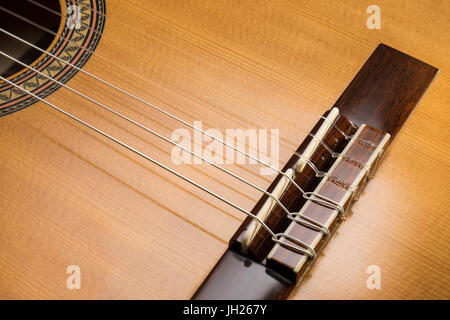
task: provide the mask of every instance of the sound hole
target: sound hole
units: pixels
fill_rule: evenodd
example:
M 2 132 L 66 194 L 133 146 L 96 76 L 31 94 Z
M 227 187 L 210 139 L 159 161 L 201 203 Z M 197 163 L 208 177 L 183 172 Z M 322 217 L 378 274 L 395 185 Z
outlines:
M 13 15 L 7 11 L 13 12 L 18 15 L 54 32 L 58 31 L 61 21 L 61 16 L 51 12 L 36 4 L 40 4 L 60 14 L 61 11 L 59 0 L 33 0 L 29 1 L 25 0 L 10 0 L 6 1 L 2 1 L 0 8 L 0 27 L 5 30 L 37 46 L 42 49 L 47 50 L 55 38 L 54 34 L 45 31 Z M 7 54 L 29 65 L 39 58 L 43 53 L 18 40 L 0 31 L 0 49 Z M 4 56 L 0 56 L 0 74 L 4 77 L 9 77 L 24 69 L 21 65 Z

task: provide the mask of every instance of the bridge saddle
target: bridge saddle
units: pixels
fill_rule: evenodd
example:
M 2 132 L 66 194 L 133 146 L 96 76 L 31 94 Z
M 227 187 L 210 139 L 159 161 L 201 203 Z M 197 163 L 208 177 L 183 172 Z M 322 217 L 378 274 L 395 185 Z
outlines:
M 253 210 L 253 214 L 258 215 L 277 236 L 276 239 L 255 221 L 251 219 L 246 220 L 231 240 L 231 247 L 264 264 L 292 281 L 298 281 L 308 268 L 338 225 L 345 217 L 353 202 L 358 199 L 368 179 L 372 177 L 390 138 L 389 134 L 364 124 L 357 128 L 344 116 L 332 109 L 324 115 L 285 166 L 282 172 L 289 172 L 290 181 L 280 174 L 268 189 L 290 211 L 289 215 L 271 198 L 267 196 L 262 197 Z

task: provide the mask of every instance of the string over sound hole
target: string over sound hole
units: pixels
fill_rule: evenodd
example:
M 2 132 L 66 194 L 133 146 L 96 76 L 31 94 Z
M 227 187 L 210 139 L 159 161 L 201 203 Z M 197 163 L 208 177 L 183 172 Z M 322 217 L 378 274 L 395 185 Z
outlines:
M 11 85 L 5 81 L 0 81 L 0 117 L 25 108 L 50 95 L 77 74 L 91 56 L 100 40 L 105 22 L 105 0 L 19 0 L 0 6 L 0 67 L 0 75 L 19 87 Z M 26 94 L 24 90 L 29 90 L 34 95 Z
M 0 13 L 0 27 L 26 40 L 44 50 L 50 47 L 56 36 L 35 27 L 11 13 L 16 13 L 31 21 L 33 21 L 50 30 L 56 33 L 60 27 L 61 21 L 61 16 L 55 14 L 26 0 L 15 0 L 2 3 Z M 43 53 L 11 37 L 4 33 L 0 33 L 0 47 L 2 51 L 16 58 L 29 65 L 38 59 Z M 3 56 L 0 56 L 0 74 L 4 77 L 9 77 L 24 69 L 21 65 Z M 56 12 L 61 12 L 61 7 L 58 0 L 40 0 L 39 3 Z

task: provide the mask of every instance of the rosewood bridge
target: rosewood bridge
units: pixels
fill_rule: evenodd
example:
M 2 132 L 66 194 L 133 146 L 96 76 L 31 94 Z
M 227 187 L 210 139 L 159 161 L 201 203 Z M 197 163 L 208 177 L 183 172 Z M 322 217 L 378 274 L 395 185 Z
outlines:
M 287 163 L 268 189 L 266 194 L 259 200 L 251 212 L 265 225 L 250 216 L 245 220 L 232 238 L 228 249 L 195 294 L 192 299 L 284 299 L 301 280 L 348 213 L 353 202 L 357 200 L 368 180 L 373 177 L 383 155 L 437 73 L 438 69 L 380 43 L 331 110 L 325 113 Z

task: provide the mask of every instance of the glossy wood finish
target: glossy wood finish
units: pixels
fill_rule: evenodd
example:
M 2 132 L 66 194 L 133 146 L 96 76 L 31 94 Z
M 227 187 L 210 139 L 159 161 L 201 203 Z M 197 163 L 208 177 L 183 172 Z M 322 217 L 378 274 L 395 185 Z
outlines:
M 381 43 L 368 60 L 375 60 L 375 63 L 366 63 L 340 97 L 334 106 L 339 108 L 350 120 L 358 125 L 367 124 L 388 133 L 394 138 L 403 125 L 422 96 L 438 72 L 438 69 Z
M 296 165 L 300 158 L 297 154 L 302 154 L 313 138 L 309 134 L 281 170 L 285 173 L 289 168 L 294 171 L 293 179 L 297 185 L 301 187 L 305 192 L 312 192 L 321 180 L 316 177 L 315 172 L 311 166 L 307 165 L 301 173 L 296 172 Z M 351 124 L 345 116 L 339 116 L 334 123 L 333 126 L 325 136 L 323 140 L 334 152 L 340 153 L 348 142 L 339 130 L 343 132 L 347 135 L 351 135 L 356 131 L 355 127 Z M 263 261 L 273 246 L 273 242 L 269 233 L 261 228 L 249 246 L 248 255 L 258 261 Z M 287 187 L 286 191 L 280 196 L 280 202 L 291 212 L 298 212 L 305 201 L 301 193 L 294 184 L 290 183 Z M 290 221 L 280 206 L 275 206 L 268 216 L 265 221 L 266 225 L 275 233 L 282 232 L 288 225 Z M 315 165 L 318 170 L 327 171 L 331 166 L 334 160 L 329 152 L 323 145 L 319 145 L 311 160 Z M 242 239 L 252 218 L 248 217 L 236 232 L 230 241 L 230 246 L 236 251 L 241 252 L 241 247 Z M 256 215 L 268 197 L 264 194 L 251 211 L 255 215 Z M 283 175 L 279 174 L 267 190 L 271 193 Z M 323 122 L 321 118 L 311 131 L 313 137 Z M 323 115 L 326 117 L 328 112 Z
M 359 164 L 365 164 L 381 141 L 385 139 L 386 132 L 394 135 L 388 138 L 390 142 L 404 124 L 409 115 L 420 100 L 436 74 L 438 70 L 381 43 L 376 49 L 362 67 L 335 105 L 341 109 L 353 122 L 366 127 L 358 129 L 358 139 L 346 148 L 345 154 L 356 160 Z M 248 284 L 260 282 L 258 289 L 262 292 L 274 291 L 270 298 L 283 298 L 294 288 L 293 284 L 300 281 L 315 260 L 308 259 L 298 271 L 293 271 L 303 256 L 284 248 L 280 247 L 271 251 L 264 264 L 267 269 L 280 275 L 292 282 L 282 294 L 278 294 L 278 287 L 269 282 L 259 280 L 265 277 L 260 273 L 252 274 L 235 272 L 237 278 L 245 278 L 240 281 Z M 240 287 L 238 291 L 228 285 L 230 270 L 236 270 L 241 263 L 237 260 L 224 259 L 225 255 L 218 263 L 194 297 L 217 299 L 224 295 L 230 298 L 234 295 L 245 296 Z M 348 181 L 347 185 L 351 185 L 362 169 L 349 162 L 341 161 L 332 173 L 337 179 L 328 179 L 316 192 L 339 203 L 348 191 L 344 183 L 336 183 L 337 180 Z M 331 237 L 323 237 L 316 246 L 311 245 L 318 232 L 291 222 L 294 227 L 290 228 L 288 234 L 310 245 L 320 253 Z M 309 202 L 304 214 L 323 224 L 330 219 L 334 210 Z M 239 236 L 250 222 L 248 218 L 240 228 L 231 242 L 231 250 L 239 251 L 234 242 L 239 242 Z M 329 230 L 334 234 L 341 221 L 337 216 L 329 224 Z M 291 168 L 298 159 L 294 155 L 283 169 Z M 309 141 L 306 139 L 299 148 L 299 152 L 303 151 Z M 364 125 L 365 122 L 376 125 L 379 129 Z M 366 183 L 359 183 L 359 195 Z M 344 209 L 352 205 L 351 201 L 345 201 Z M 313 135 L 321 123 L 320 120 L 312 131 Z M 286 224 L 282 222 L 276 225 L 286 228 Z M 301 208 L 288 207 L 295 212 Z M 387 143 L 383 143 L 383 148 L 387 149 Z M 276 233 L 286 231 L 279 228 Z M 363 143 L 357 143 L 361 137 Z M 248 289 L 248 295 L 254 294 Z M 262 261 L 262 257 L 256 261 Z
M 365 27 L 367 1 L 155 1 L 133 0 L 129 1 L 107 0 L 107 18 L 104 35 L 86 69 L 190 121 L 203 119 L 204 128 L 280 128 L 280 163 L 285 163 L 321 115 L 332 106 L 379 43 L 385 43 L 441 69 L 440 75 L 395 140 L 377 175 L 353 209 L 357 214 L 343 224 L 301 286 L 290 294 L 291 299 L 326 298 L 443 298 L 449 296 L 448 202 L 448 132 L 450 93 L 450 40 L 444 35 L 450 24 L 446 14 L 450 9 L 447 1 L 376 1 L 382 11 L 382 30 L 370 30 Z M 190 298 L 226 250 L 230 238 L 246 217 L 98 136 L 42 104 L 38 104 L 0 119 L 0 191 L 0 298 Z M 60 89 L 48 99 L 170 165 L 170 146 L 114 117 L 66 90 Z M 69 84 L 169 136 L 179 125 L 79 73 Z M 251 209 L 262 195 L 205 165 L 173 166 L 246 208 Z M 259 166 L 229 166 L 233 171 L 267 188 L 275 177 L 259 176 Z M 68 290 L 66 268 L 74 263 L 82 269 L 82 290 Z M 381 265 L 382 290 L 368 290 L 366 268 L 373 264 Z
M 252 260 L 231 250 L 227 250 L 207 278 L 191 299 L 198 300 L 220 299 L 263 300 L 285 299 L 294 287 L 293 283 L 286 279 L 281 277 L 276 273 L 272 272 L 263 265 Z
M 306 203 L 300 212 L 305 216 L 317 221 L 328 228 L 331 234 L 334 233 L 353 203 L 364 188 L 369 177 L 375 174 L 378 162 L 382 156 L 383 148 L 387 147 L 387 142 L 389 138 L 389 134 L 367 125 L 362 125 L 343 152 L 343 157 L 338 158 L 331 169 L 327 171 L 330 175 L 322 178 L 321 183 L 313 191 L 340 204 L 344 210 L 341 214 L 336 210 L 311 201 Z M 314 261 L 310 258 L 305 260 L 306 255 L 288 249 L 280 245 L 276 245 L 267 256 L 266 266 L 294 282 L 300 282 Z M 318 255 L 332 236 L 324 236 L 320 231 L 306 227 L 300 223 L 291 221 L 287 229 L 281 231 L 294 238 L 298 239 L 312 248 Z M 297 243 L 284 239 L 282 243 L 290 243 L 298 247 Z M 304 250 L 304 247 L 299 247 Z
M 221 258 L 195 293 L 192 298 L 197 300 L 208 299 L 285 299 L 295 286 L 295 281 L 289 280 L 278 273 L 266 268 L 264 260 L 273 246 L 270 235 L 264 229 L 260 229 L 255 238 L 250 244 L 248 254 L 241 254 L 241 248 L 242 238 L 252 218 L 246 218 L 230 241 L 230 247 Z M 345 145 L 345 139 L 338 130 L 338 128 L 348 135 L 354 133 L 355 129 L 345 116 L 338 116 L 333 126 L 325 136 L 323 141 L 331 147 L 334 152 L 341 152 Z M 275 206 L 265 221 L 266 225 L 275 233 L 282 232 L 288 225 L 290 221 L 279 206 Z M 280 198 L 281 203 L 292 212 L 298 211 L 304 203 L 298 190 L 293 184 L 289 184 L 286 190 Z M 302 172 L 293 176 L 294 181 L 306 191 L 312 191 L 321 179 L 314 179 L 314 171 L 307 165 Z M 310 160 L 321 170 L 327 170 L 332 164 L 333 160 L 329 152 L 320 144 Z M 294 169 L 299 158 L 295 153 L 281 170 L 285 172 L 289 169 Z M 311 141 L 312 137 L 308 135 L 296 151 L 301 155 Z M 254 215 L 258 212 L 268 197 L 263 195 L 251 211 Z M 272 192 L 282 176 L 280 173 L 268 188 L 267 192 Z M 314 135 L 322 124 L 324 119 L 320 119 L 312 129 L 310 134 Z M 328 110 L 323 116 L 328 116 Z

